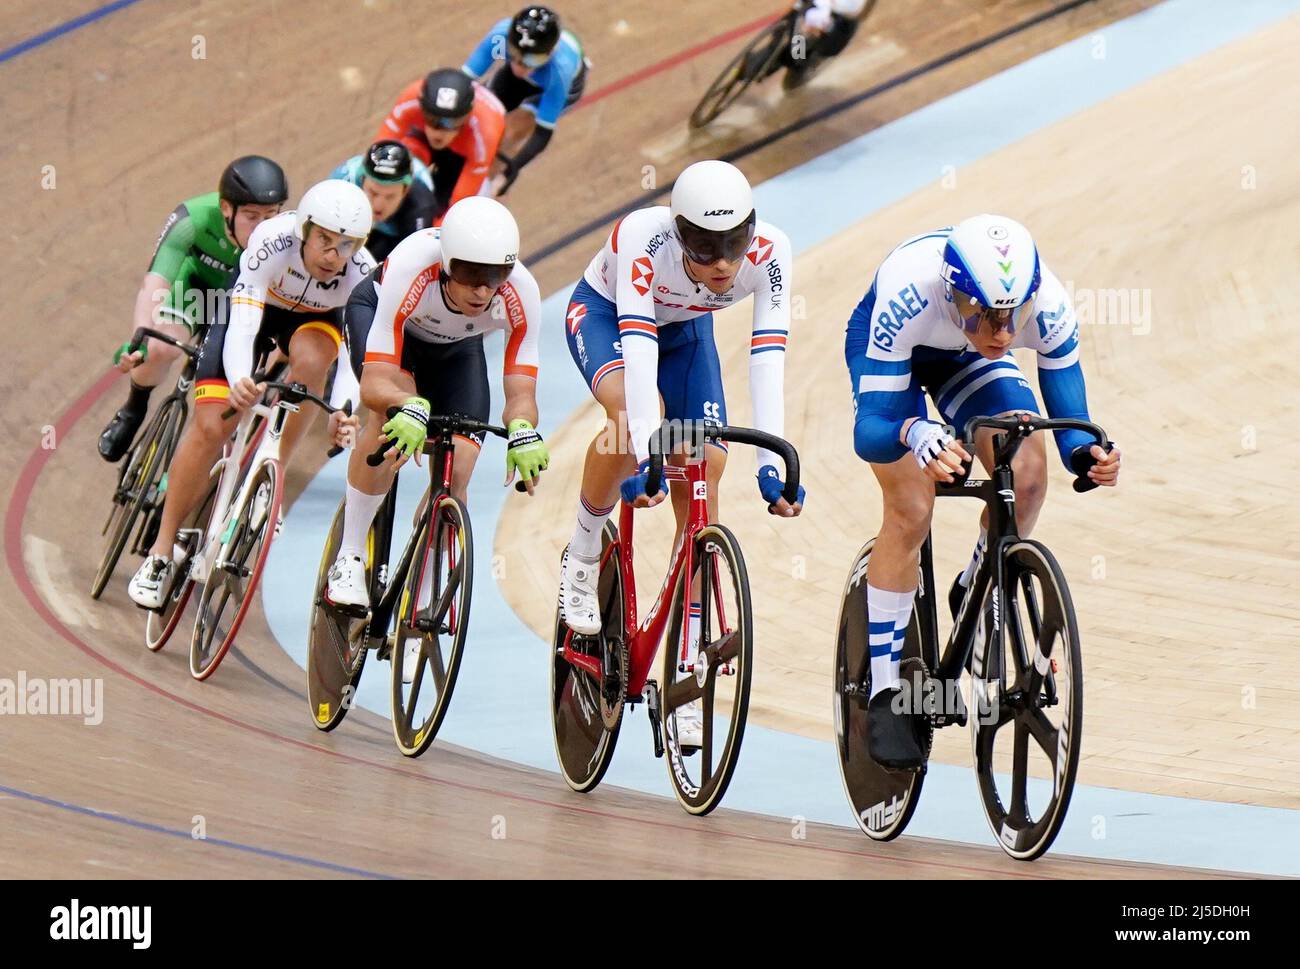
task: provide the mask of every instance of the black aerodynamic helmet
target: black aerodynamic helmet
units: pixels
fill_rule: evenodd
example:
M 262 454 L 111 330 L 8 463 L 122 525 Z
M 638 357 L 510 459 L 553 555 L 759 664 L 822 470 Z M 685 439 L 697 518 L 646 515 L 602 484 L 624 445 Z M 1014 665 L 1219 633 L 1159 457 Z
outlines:
M 475 94 L 472 79 L 461 70 L 454 68 L 433 70 L 425 77 L 420 94 L 420 106 L 426 118 L 433 121 L 461 119 L 468 115 L 473 107 Z
M 525 61 L 536 60 L 544 61 L 551 53 L 559 42 L 561 30 L 559 17 L 555 12 L 545 6 L 529 6 L 520 11 L 512 20 L 507 33 L 508 43 L 511 53 Z
M 271 159 L 258 155 L 248 155 L 232 161 L 222 173 L 219 183 L 219 197 L 235 206 L 247 204 L 282 204 L 288 199 L 289 191 L 287 179 L 281 167 Z
M 362 165 L 365 175 L 375 181 L 385 183 L 410 182 L 412 178 L 412 160 L 409 150 L 402 142 L 395 140 L 383 140 L 373 143 L 362 157 Z

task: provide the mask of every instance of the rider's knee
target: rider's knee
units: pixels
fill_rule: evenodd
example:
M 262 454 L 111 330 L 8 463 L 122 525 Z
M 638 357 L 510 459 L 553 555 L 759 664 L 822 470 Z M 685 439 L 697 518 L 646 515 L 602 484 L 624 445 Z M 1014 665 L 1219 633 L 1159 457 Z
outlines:
M 929 532 L 934 498 L 931 490 L 923 485 L 918 488 L 905 490 L 887 495 L 885 500 L 883 529 L 895 531 L 906 544 L 920 546 Z
M 1040 448 L 1022 448 L 1013 465 L 1017 505 L 1027 510 L 1038 511 L 1046 497 L 1048 476 L 1045 452 Z

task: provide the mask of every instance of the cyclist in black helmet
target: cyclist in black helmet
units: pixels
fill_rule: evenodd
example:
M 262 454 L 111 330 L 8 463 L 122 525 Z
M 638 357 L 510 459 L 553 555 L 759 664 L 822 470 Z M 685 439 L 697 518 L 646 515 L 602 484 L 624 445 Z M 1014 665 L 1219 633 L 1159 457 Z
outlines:
M 251 154 L 232 161 L 221 174 L 217 191 L 191 198 L 176 206 L 163 226 L 150 265 L 137 294 L 131 330 L 145 325 L 184 339 L 206 325 L 230 276 L 238 269 L 239 257 L 257 224 L 277 214 L 288 197 L 288 184 L 282 168 L 269 158 Z M 180 351 L 152 340 L 139 350 L 128 354 L 129 341 L 119 347 L 112 358 L 120 371 L 131 374 L 129 396 L 99 437 L 99 452 L 104 459 L 115 463 L 126 453 L 145 417 L 151 390 L 165 379 Z
M 426 165 L 412 156 L 408 148 L 399 141 L 388 139 L 373 143 L 363 154 L 352 157 L 338 166 L 331 174 L 332 178 L 349 181 L 363 189 L 371 203 L 373 223 L 366 247 L 377 262 L 382 263 L 397 244 L 412 233 L 433 225 L 437 206 L 430 172 Z
M 494 61 L 502 61 L 488 85 L 507 110 L 505 135 L 492 172 L 494 193 L 501 196 L 510 186 L 523 168 L 547 146 L 561 114 L 582 97 L 590 65 L 575 34 L 562 28 L 559 16 L 547 7 L 530 4 L 513 17 L 500 20 L 487 33 L 461 69 L 469 76 L 480 79 L 491 69 Z

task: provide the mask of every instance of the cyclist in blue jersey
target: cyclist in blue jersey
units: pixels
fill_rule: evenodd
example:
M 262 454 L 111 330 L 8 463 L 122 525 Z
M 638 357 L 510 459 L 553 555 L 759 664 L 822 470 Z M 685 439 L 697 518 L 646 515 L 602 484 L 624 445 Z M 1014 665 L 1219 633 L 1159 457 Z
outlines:
M 1010 351 L 1018 347 L 1035 351 L 1040 391 L 1049 417 L 1089 420 L 1080 355 L 1078 322 L 1062 282 L 1041 262 L 1034 240 L 1022 225 L 1004 216 L 979 215 L 947 228 L 910 238 L 887 256 L 848 323 L 844 352 L 852 381 L 855 416 L 854 443 L 858 455 L 870 464 L 883 492 L 883 517 L 867 571 L 871 694 L 868 703 L 871 757 L 888 768 L 914 768 L 924 760 L 902 705 L 895 705 L 902 650 L 918 582 L 919 553 L 930 528 L 935 481 L 950 482 L 973 451 L 987 469 L 993 465 L 993 429 L 981 429 L 974 443 L 957 440 L 927 414 L 925 396 L 928 392 L 943 420 L 960 430 L 971 417 L 1038 413 L 1038 402 Z M 1044 438 L 1035 435 L 1024 442 L 1013 461 L 1016 520 L 1021 536 L 1030 534 L 1046 496 L 1047 466 Z M 1106 452 L 1083 430 L 1054 431 L 1061 460 L 1072 472 L 1103 486 L 1116 486 L 1120 468 L 1120 449 Z M 973 556 L 950 590 L 950 607 L 959 606 L 987 545 L 987 511 Z
M 590 65 L 575 34 L 561 27 L 559 15 L 545 6 L 528 6 L 512 18 L 504 18 L 492 26 L 461 69 L 475 80 L 484 76 L 495 62 L 502 62 L 488 85 L 507 110 L 506 131 L 492 169 L 492 191 L 501 196 L 513 183 L 522 169 L 547 147 L 561 114 L 582 97 Z
M 378 263 L 382 263 L 397 244 L 412 233 L 432 226 L 435 220 L 437 205 L 430 171 L 401 141 L 381 140 L 371 145 L 367 151 L 340 164 L 331 174 L 331 178 L 347 181 L 362 188 L 371 203 L 373 225 L 365 246 Z

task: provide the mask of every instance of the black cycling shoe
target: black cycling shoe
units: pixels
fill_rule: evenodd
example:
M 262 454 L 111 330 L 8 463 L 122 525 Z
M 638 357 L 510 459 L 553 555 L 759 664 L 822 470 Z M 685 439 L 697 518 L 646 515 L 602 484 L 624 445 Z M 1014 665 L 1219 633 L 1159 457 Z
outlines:
M 146 414 L 144 410 L 136 410 L 126 407 L 119 409 L 99 437 L 98 448 L 101 457 L 112 464 L 119 461 L 129 449 L 137 432 L 144 421 Z
M 912 714 L 894 710 L 894 702 L 900 690 L 896 687 L 882 690 L 870 700 L 867 707 L 869 727 L 868 749 L 872 759 L 885 768 L 896 770 L 916 770 L 924 766 L 925 758 L 918 737 Z

